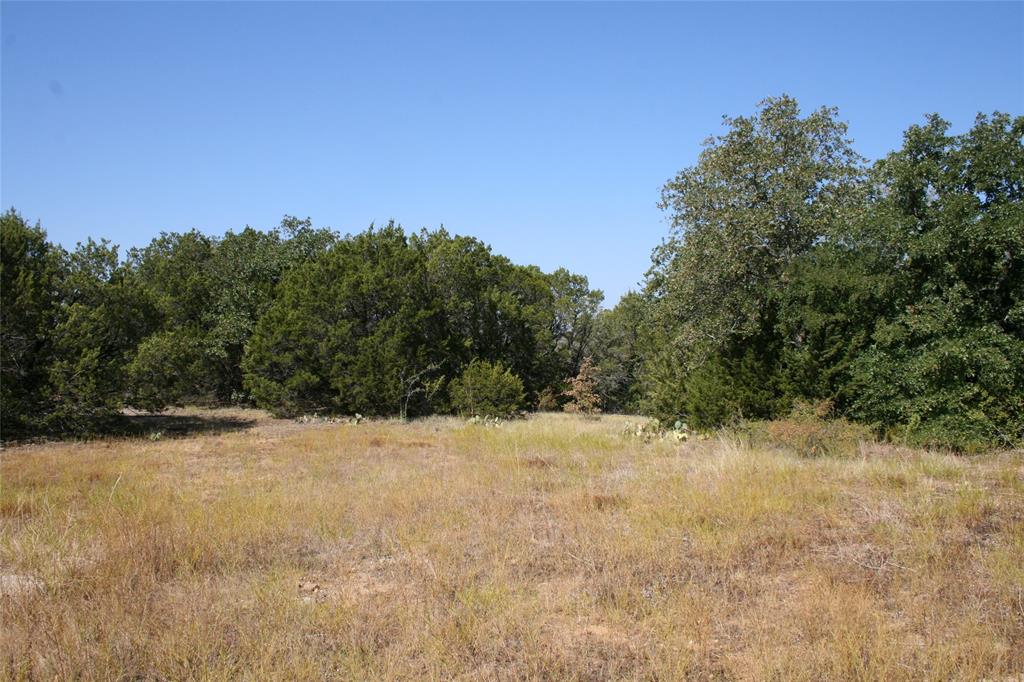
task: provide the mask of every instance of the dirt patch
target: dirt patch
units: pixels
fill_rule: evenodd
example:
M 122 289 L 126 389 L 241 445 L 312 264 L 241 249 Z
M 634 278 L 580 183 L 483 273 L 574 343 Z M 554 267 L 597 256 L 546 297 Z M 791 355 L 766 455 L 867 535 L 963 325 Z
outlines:
M 322 587 L 318 582 L 304 580 L 299 582 L 297 586 L 299 598 L 306 603 L 321 603 L 327 600 L 329 595 L 328 591 Z
M 368 444 L 371 447 L 385 447 L 393 449 L 422 449 L 437 448 L 438 444 L 429 441 L 421 440 L 406 440 L 390 439 L 378 436 L 374 436 L 369 439 Z
M 392 581 L 367 573 L 359 573 L 351 576 L 341 585 L 340 593 L 345 597 L 351 600 L 359 600 L 391 593 L 397 589 L 397 584 Z
M 400 585 L 396 582 L 372 573 L 360 571 L 334 581 L 325 581 L 305 579 L 301 580 L 297 583 L 297 594 L 300 600 L 306 603 L 323 603 L 329 601 L 345 601 L 353 603 L 363 602 L 394 593 L 399 589 Z
M 628 645 L 630 641 L 628 634 L 623 631 L 607 625 L 597 624 L 591 624 L 583 627 L 578 630 L 578 635 L 584 638 L 594 640 L 603 644 L 608 644 L 620 646 Z
M 577 649 L 581 648 L 591 651 L 600 650 L 608 652 L 628 650 L 634 643 L 634 638 L 624 629 L 605 622 L 588 622 L 580 619 L 556 618 L 547 623 L 546 629 L 554 643 L 561 649 Z
M 32 594 L 43 590 L 44 585 L 42 581 L 34 576 L 18 574 L 0 574 L 0 597 L 17 597 Z

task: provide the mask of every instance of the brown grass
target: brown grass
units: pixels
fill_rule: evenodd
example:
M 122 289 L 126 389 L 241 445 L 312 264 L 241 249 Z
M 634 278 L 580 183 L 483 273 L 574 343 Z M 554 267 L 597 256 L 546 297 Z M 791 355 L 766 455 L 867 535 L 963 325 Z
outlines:
M 450 419 L 354 424 L 295 424 L 249 412 L 236 415 L 253 421 L 246 430 L 153 441 L 144 438 L 18 447 L 4 452 L 0 471 L 0 668 L 7 679 L 708 679 L 1006 679 L 1024 673 L 1024 456 L 1018 452 L 967 458 L 862 443 L 854 456 L 805 458 L 784 449 L 751 446 L 725 436 L 692 444 L 643 443 L 620 436 L 622 419 L 544 415 L 491 428 Z

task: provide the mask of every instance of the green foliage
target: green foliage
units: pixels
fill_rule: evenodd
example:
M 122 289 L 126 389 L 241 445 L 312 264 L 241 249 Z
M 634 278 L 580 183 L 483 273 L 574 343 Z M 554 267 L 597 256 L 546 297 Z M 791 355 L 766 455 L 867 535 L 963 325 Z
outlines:
M 670 343 L 658 343 L 657 338 L 649 336 L 645 341 L 654 347 L 644 358 L 641 378 L 643 390 L 643 411 L 666 423 L 684 420 L 698 430 L 707 430 L 743 419 L 770 418 L 787 410 L 792 400 L 783 392 L 784 378 L 778 363 L 779 344 L 770 333 L 764 333 L 744 340 L 736 339 L 728 346 L 695 358 L 692 353 L 678 353 Z
M 1024 341 L 1002 332 L 996 325 L 964 327 L 958 326 L 956 303 L 923 306 L 891 323 L 881 325 L 874 338 L 874 346 L 858 358 L 854 366 L 855 399 L 851 408 L 852 416 L 877 426 L 885 433 L 913 445 L 943 446 L 962 451 L 978 451 L 995 445 L 1013 447 L 1024 440 Z
M 758 333 L 764 316 L 772 312 L 781 274 L 791 262 L 839 227 L 860 204 L 862 165 L 846 136 L 846 125 L 836 120 L 836 110 L 823 108 L 801 118 L 796 100 L 786 96 L 763 100 L 755 117 L 726 118 L 727 134 L 707 140 L 696 166 L 682 171 L 664 186 L 660 206 L 670 212 L 672 229 L 669 239 L 656 251 L 648 286 L 657 296 L 661 314 L 673 318 L 677 340 L 689 348 L 719 348 L 737 337 Z
M 623 296 L 613 309 L 600 311 L 595 318 L 592 340 L 589 345 L 595 364 L 598 383 L 597 390 L 606 411 L 632 413 L 639 410 L 642 397 L 640 389 L 641 347 L 642 329 L 646 318 L 649 302 L 640 294 L 630 292 Z
M 891 266 L 899 285 L 893 289 L 894 313 L 876 325 L 869 348 L 853 362 L 851 415 L 907 442 L 973 451 L 993 446 L 1017 446 L 1024 442 L 1024 239 L 1024 117 L 979 116 L 973 129 L 961 136 L 948 136 L 948 124 L 936 116 L 906 132 L 903 148 L 880 162 L 875 172 L 877 194 L 866 230 L 895 254 Z
M 157 411 L 169 404 L 250 402 L 287 415 L 321 412 L 411 416 L 455 409 L 468 413 L 506 413 L 525 403 L 555 410 L 567 397 L 569 410 L 643 411 L 669 423 L 685 421 L 701 430 L 745 420 L 776 441 L 808 454 L 844 451 L 856 429 L 847 419 L 908 443 L 968 451 L 1024 445 L 1024 117 L 979 116 L 971 130 L 955 136 L 937 115 L 907 130 L 902 147 L 867 169 L 832 108 L 801 114 L 795 99 L 784 96 L 765 100 L 752 117 L 725 118 L 726 134 L 708 140 L 697 162 L 664 185 L 661 201 L 673 224 L 668 238 L 654 253 L 644 292 L 627 294 L 612 310 L 599 310 L 603 297 L 582 275 L 514 264 L 477 240 L 437 231 L 407 235 L 395 224 L 344 237 L 288 215 L 270 232 L 245 228 L 214 239 L 195 231 L 163 234 L 121 262 L 116 246 L 90 240 L 70 252 L 48 243 L 40 226 L 30 227 L 13 209 L 0 216 L 0 419 L 5 439 L 43 433 L 83 434 L 103 427 L 125 404 Z M 798 406 L 824 402 L 833 407 L 828 421 Z
M 186 233 L 163 233 L 144 248 L 131 250 L 129 262 L 137 276 L 140 287 L 155 308 L 155 319 L 151 336 L 142 343 L 128 367 L 128 401 L 132 406 L 159 410 L 169 404 L 210 402 L 220 382 L 215 363 L 207 356 L 204 341 L 209 326 L 205 323 L 210 311 L 215 289 L 210 273 L 210 266 L 216 247 L 216 241 L 194 230 Z
M 647 287 L 652 321 L 645 330 L 645 361 L 640 376 L 647 389 L 646 406 L 656 417 L 670 421 L 685 416 L 696 428 L 708 428 L 739 417 L 772 417 L 792 403 L 781 364 L 785 349 L 784 331 L 794 332 L 802 341 L 805 331 L 776 329 L 782 308 L 798 299 L 786 291 L 794 270 L 821 244 L 826 244 L 856 212 L 863 198 L 861 160 L 846 137 L 846 125 L 836 120 L 836 110 L 823 108 L 803 118 L 794 99 L 785 96 L 765 100 L 754 117 L 726 118 L 727 134 L 708 140 L 696 166 L 678 173 L 663 189 L 661 207 L 670 211 L 673 229 L 669 239 L 655 251 Z M 794 381 L 817 383 L 817 370 Z M 827 344 L 832 334 L 826 325 L 823 338 L 814 340 Z M 780 319 L 793 324 L 793 314 Z
M 969 451 L 1024 443 L 1024 162 L 1024 119 L 1000 114 L 979 117 L 971 132 L 950 137 L 947 123 L 935 116 L 907 131 L 903 148 L 877 163 L 863 185 L 858 161 L 829 109 L 798 119 L 794 101 L 766 100 L 755 119 L 726 119 L 731 132 L 710 142 L 696 167 L 684 171 L 663 190 L 663 206 L 673 211 L 674 236 L 656 252 L 648 283 L 652 311 L 640 342 L 644 362 L 639 373 L 649 411 L 665 419 L 684 414 L 699 429 L 742 417 L 767 419 L 783 414 L 795 400 L 833 400 L 837 412 L 911 443 Z
M 449 235 L 443 228 L 434 232 L 423 231 L 411 239 L 411 245 L 426 261 L 428 287 L 435 306 L 444 310 L 442 328 L 434 330 L 433 336 L 446 362 L 445 368 L 450 377 L 475 358 L 503 363 L 522 379 L 528 395 L 534 396 L 560 377 L 560 360 L 556 355 L 558 340 L 553 330 L 553 321 L 557 299 L 549 278 L 537 268 L 516 265 L 504 257 L 492 254 L 489 247 L 474 238 Z
M 638 338 L 638 349 L 639 363 L 637 379 L 637 387 L 639 395 L 639 412 L 669 422 L 684 418 L 687 412 L 686 397 L 683 384 L 687 369 L 686 354 L 677 344 L 672 332 L 673 320 L 660 314 L 662 310 L 652 302 Z
M 512 415 L 521 408 L 524 398 L 524 389 L 523 382 L 499 362 L 494 364 L 485 361 L 473 360 L 464 370 L 460 376 L 452 380 L 449 386 L 449 393 L 452 406 L 460 414 L 464 416 L 493 417 L 506 417 Z
M 62 276 L 60 254 L 46 240 L 45 232 L 38 226 L 30 227 L 12 208 L 0 217 L 0 349 L 3 353 L 0 357 L 0 428 L 4 438 L 21 436 L 36 429 L 40 415 L 47 411 L 49 400 L 49 369 L 54 359 L 52 331 L 59 316 L 59 292 Z
M 2 340 L 2 417 L 4 438 L 47 433 L 77 434 L 93 431 L 115 418 L 123 402 L 125 364 L 149 325 L 150 308 L 135 283 L 132 272 L 119 261 L 116 247 L 90 240 L 69 253 L 47 243 L 41 227 L 29 227 L 13 209 L 2 216 Z
M 695 367 L 683 379 L 681 387 L 685 402 L 685 413 L 690 424 L 698 430 L 710 429 L 738 419 L 769 419 L 785 411 L 789 399 L 780 391 L 778 369 L 770 356 L 758 351 L 751 345 L 715 355 Z
M 850 237 L 843 241 L 825 241 L 794 261 L 784 274 L 784 287 L 779 291 L 777 321 L 774 327 L 778 345 L 779 390 L 796 399 L 815 401 L 826 400 L 834 402 L 839 411 L 846 412 L 852 399 L 851 370 L 854 360 L 869 347 L 875 322 L 893 314 L 901 279 L 891 266 L 891 257 L 881 252 L 877 245 L 867 240 Z
M 129 383 L 130 395 L 128 399 L 134 407 L 152 411 L 160 410 L 170 402 L 183 402 L 187 396 L 198 396 L 203 392 L 198 388 L 209 385 L 208 366 L 204 361 L 204 352 L 200 345 L 201 333 L 193 327 L 186 326 L 175 330 L 159 331 L 148 336 L 137 347 L 134 356 L 126 368 Z
M 137 345 L 151 327 L 152 310 L 129 267 L 119 261 L 117 248 L 104 241 L 99 243 L 89 240 L 64 258 L 60 319 L 52 333 L 56 358 L 50 369 L 51 403 L 45 422 L 48 431 L 75 434 L 102 428 L 116 417 L 124 401 L 126 367 Z
M 599 307 L 603 299 L 603 292 L 590 289 L 588 279 L 584 276 L 571 273 L 564 268 L 560 268 L 547 277 L 554 297 L 551 324 L 555 359 L 559 376 L 572 376 L 579 372 L 581 365 L 591 346 L 591 340 Z
M 329 229 L 314 229 L 310 221 L 285 216 L 279 228 L 264 233 L 248 227 L 237 233 L 230 231 L 217 240 L 195 232 L 163 234 L 144 248 L 133 251 L 130 259 L 144 292 L 156 305 L 157 323 L 152 335 L 141 344 L 128 369 L 130 404 L 148 409 L 160 409 L 169 404 L 213 404 L 245 401 L 241 361 L 256 324 L 272 303 L 279 281 L 291 268 L 319 255 L 337 238 Z
M 553 392 L 588 347 L 601 294 L 589 289 L 586 278 L 561 270 L 547 275 L 535 267 L 515 265 L 475 239 L 425 231 L 408 238 L 396 224 L 339 240 L 332 231 L 314 229 L 309 221 L 286 217 L 278 228 L 265 233 L 249 228 L 214 239 L 198 232 L 164 233 L 120 262 L 115 248 L 90 241 L 71 254 L 47 244 L 43 231 L 28 227 L 14 211 L 4 216 L 4 382 L 4 432 L 17 435 L 41 432 L 81 433 L 99 427 L 125 405 L 157 411 L 171 404 L 218 404 L 253 401 L 282 415 L 322 411 L 406 416 L 449 410 L 447 387 L 475 359 L 501 364 L 522 380 L 527 398 Z
M 534 397 L 559 379 L 558 373 L 568 360 L 567 349 L 583 343 L 579 329 L 598 296 L 585 295 L 586 280 L 563 272 L 549 276 L 532 267 L 516 266 L 475 239 L 449 235 L 444 229 L 408 236 L 394 223 L 340 240 L 325 256 L 296 270 L 281 286 L 275 301 L 258 323 L 244 359 L 245 385 L 259 404 L 287 415 L 315 411 L 411 416 L 445 410 L 451 383 L 474 360 L 500 364 L 522 380 L 524 392 Z M 578 308 L 576 316 L 556 323 L 556 318 Z
M 431 307 L 428 293 L 426 264 L 397 225 L 391 224 L 339 241 L 321 257 L 294 270 L 283 280 L 277 298 L 257 324 L 243 362 L 246 386 L 258 404 L 286 415 L 322 410 L 373 415 L 399 414 L 405 397 L 404 379 L 434 363 L 436 351 L 426 341 L 442 322 L 440 311 Z M 427 410 L 427 405 L 413 404 L 413 414 Z

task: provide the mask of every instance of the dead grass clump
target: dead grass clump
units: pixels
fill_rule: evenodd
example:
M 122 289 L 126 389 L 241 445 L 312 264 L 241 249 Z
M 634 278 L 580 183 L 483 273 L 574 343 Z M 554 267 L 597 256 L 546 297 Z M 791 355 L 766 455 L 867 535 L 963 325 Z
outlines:
M 10 497 L 6 496 L 0 497 L 0 517 L 10 517 L 14 518 L 27 517 L 33 515 L 36 511 L 36 502 L 34 497 L 29 493 Z
M 541 469 L 546 469 L 555 465 L 552 460 L 548 458 L 537 456 L 531 456 L 529 457 L 525 457 L 520 460 L 523 465 L 530 468 Z
M 623 495 L 617 494 L 605 494 L 594 494 L 590 496 L 590 505 L 595 509 L 600 511 L 623 508 L 627 505 L 627 500 Z
M 872 440 L 871 430 L 861 425 L 852 423 L 841 417 L 830 418 L 831 404 L 826 401 L 814 405 L 798 403 L 789 416 L 777 420 L 749 422 L 739 429 L 749 437 L 753 445 L 784 448 L 804 457 L 848 457 L 858 454 L 861 444 Z

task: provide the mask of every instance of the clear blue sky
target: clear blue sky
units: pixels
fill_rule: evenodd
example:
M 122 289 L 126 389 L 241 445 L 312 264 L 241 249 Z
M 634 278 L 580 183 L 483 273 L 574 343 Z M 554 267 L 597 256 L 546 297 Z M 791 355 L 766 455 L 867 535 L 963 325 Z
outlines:
M 852 4 L 646 4 L 26 3 L 2 2 L 2 203 L 43 224 L 53 239 L 70 246 L 87 236 L 105 236 L 124 246 L 144 244 L 161 231 L 197 228 L 211 234 L 242 226 L 271 227 L 287 212 L 351 233 L 393 217 L 409 229 L 439 226 L 482 238 L 503 255 L 550 270 L 562 265 L 587 276 L 612 302 L 640 280 L 667 226 L 655 203 L 664 180 L 695 161 L 703 138 L 721 131 L 721 115 L 750 113 L 762 97 L 789 92 L 806 108 L 838 105 L 862 154 L 874 159 L 898 145 L 904 128 L 937 111 L 963 131 L 978 111 L 1024 113 L 1024 3 Z

